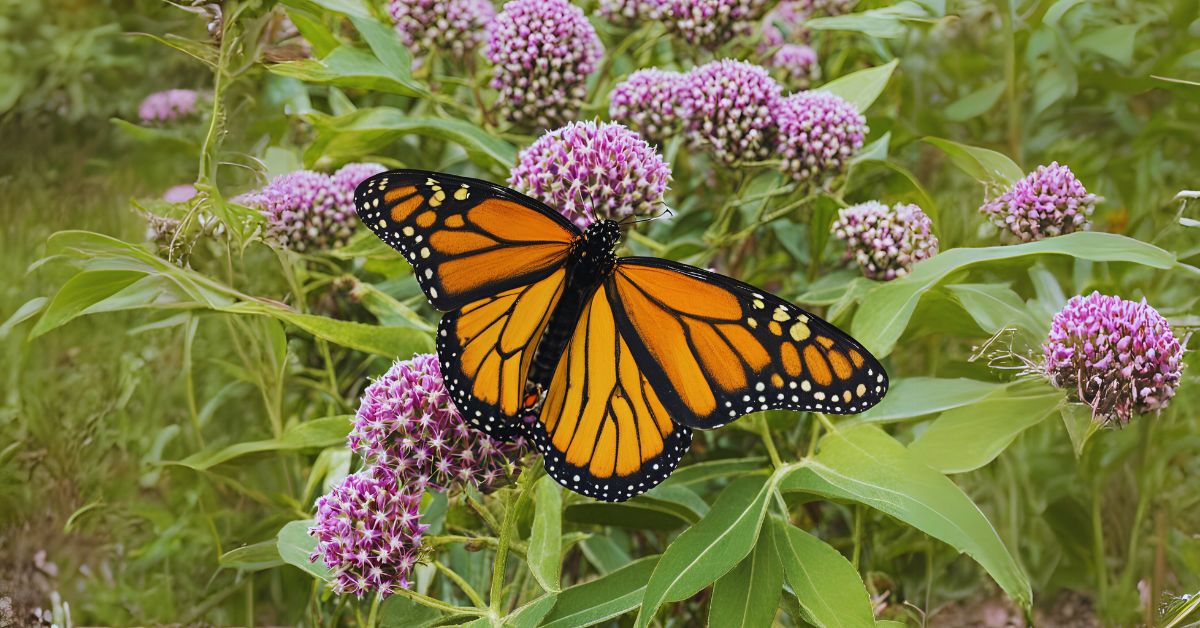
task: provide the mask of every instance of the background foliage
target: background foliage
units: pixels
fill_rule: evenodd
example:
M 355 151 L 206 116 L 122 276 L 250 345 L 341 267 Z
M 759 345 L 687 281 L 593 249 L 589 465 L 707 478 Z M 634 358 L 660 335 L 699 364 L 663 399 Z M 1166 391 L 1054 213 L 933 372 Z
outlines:
M 256 238 L 254 215 L 224 200 L 286 170 L 362 161 L 461 172 L 500 182 L 531 135 L 496 125 L 474 103 L 487 72 L 451 81 L 435 63 L 409 69 L 408 56 L 370 6 L 350 0 L 284 2 L 225 2 L 212 38 L 213 13 L 150 2 L 8 2 L 0 20 L 0 112 L 4 287 L 0 295 L 5 393 L 0 412 L 0 594 L 63 623 L 379 623 L 398 626 L 493 619 L 519 625 L 579 626 L 597 622 L 735 625 L 856 625 L 945 622 L 998 608 L 1010 618 L 1060 621 L 1065 608 L 1118 624 L 1155 623 L 1161 605 L 1200 588 L 1197 364 L 1192 363 L 1169 410 L 1117 430 L 1092 430 L 1087 413 L 1043 382 L 979 357 L 993 337 L 1019 355 L 1036 350 L 1066 298 L 1096 290 L 1151 302 L 1183 337 L 1198 324 L 1195 211 L 1175 198 L 1197 186 L 1200 103 L 1200 7 L 1193 1 L 861 2 L 853 14 L 812 21 L 825 78 L 866 113 L 872 132 L 845 180 L 765 225 L 754 220 L 801 198 L 770 168 L 709 176 L 713 166 L 669 141 L 674 218 L 646 225 L 628 250 L 716 267 L 825 313 L 885 359 L 894 387 L 878 409 L 834 423 L 816 415 L 770 411 L 702 435 L 670 481 L 627 504 L 599 504 L 563 491 L 533 468 L 495 494 L 430 497 L 422 517 L 445 542 L 417 579 L 418 596 L 394 596 L 381 606 L 327 594 L 305 530 L 314 498 L 356 466 L 343 445 L 359 392 L 394 359 L 430 349 L 430 312 L 402 260 L 364 236 L 339 250 L 303 256 L 272 249 Z M 943 252 L 905 279 L 878 285 L 841 264 L 827 230 L 837 207 L 870 199 L 916 202 L 933 218 Z M 1002 247 L 976 211 L 986 190 L 1056 159 L 1102 197 L 1093 232 Z M 687 68 L 704 55 L 664 39 L 654 25 L 620 29 L 596 17 L 608 56 L 591 80 L 583 117 L 606 117 L 608 91 L 623 75 L 645 66 Z M 196 237 L 182 266 L 154 254 L 139 208 L 187 220 L 207 211 L 222 221 L 220 237 Z M 203 116 L 170 129 L 137 124 L 136 103 L 147 92 L 178 86 L 215 92 Z M 265 33 L 286 9 L 319 58 L 282 62 Z M 496 568 L 494 523 L 512 511 L 515 558 Z M 194 181 L 201 196 L 175 206 L 157 200 L 168 186 Z M 754 230 L 711 232 L 722 203 Z M 489 607 L 470 597 L 502 578 Z

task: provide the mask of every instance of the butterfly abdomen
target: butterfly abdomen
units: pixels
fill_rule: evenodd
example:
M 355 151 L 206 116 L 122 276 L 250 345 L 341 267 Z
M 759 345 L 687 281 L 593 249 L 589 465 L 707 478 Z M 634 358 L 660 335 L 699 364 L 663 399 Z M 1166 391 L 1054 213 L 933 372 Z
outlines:
M 572 335 L 586 304 L 601 284 L 613 271 L 617 259 L 614 251 L 620 236 L 619 226 L 615 222 L 606 220 L 592 224 L 587 230 L 573 245 L 567 265 L 568 276 L 563 295 L 553 313 L 537 346 L 526 381 L 526 388 L 536 399 L 534 406 L 539 402 L 543 391 L 548 388 L 555 368 Z

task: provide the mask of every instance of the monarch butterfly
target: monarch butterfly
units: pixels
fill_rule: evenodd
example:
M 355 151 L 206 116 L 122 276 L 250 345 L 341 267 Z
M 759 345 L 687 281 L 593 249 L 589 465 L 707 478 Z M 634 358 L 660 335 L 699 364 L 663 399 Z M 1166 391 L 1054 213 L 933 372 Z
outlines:
M 435 343 L 447 389 L 460 412 L 474 427 L 502 440 L 526 435 L 544 456 L 546 471 L 568 489 L 604 501 L 625 501 L 667 479 L 691 443 L 692 428 L 713 429 L 751 412 L 778 408 L 837 413 L 860 413 L 880 401 L 889 383 L 881 364 L 853 338 L 821 319 L 769 293 L 716 273 L 655 257 L 615 257 L 621 227 L 613 221 L 598 221 L 583 231 L 542 202 L 486 181 L 427 171 L 393 170 L 369 178 L 356 189 L 355 206 L 361 221 L 408 260 L 431 305 L 443 313 Z

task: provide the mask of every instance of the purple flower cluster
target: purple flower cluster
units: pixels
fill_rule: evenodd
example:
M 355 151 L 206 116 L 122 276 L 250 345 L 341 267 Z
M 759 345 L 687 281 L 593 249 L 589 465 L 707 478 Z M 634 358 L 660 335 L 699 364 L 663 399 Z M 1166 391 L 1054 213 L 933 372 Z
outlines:
M 778 48 L 770 58 L 769 65 L 783 73 L 783 81 L 787 86 L 806 90 L 812 83 L 820 78 L 821 72 L 816 53 L 814 49 L 804 44 L 784 44 Z
M 1043 347 L 1045 370 L 1054 385 L 1070 391 L 1073 398 L 1091 406 L 1095 417 L 1126 424 L 1134 414 L 1152 412 L 1165 408 L 1177 389 L 1183 368 L 1183 347 L 1164 318 L 1144 300 L 1136 302 L 1094 292 L 1086 297 L 1076 296 L 1053 318 L 1049 335 Z
M 1047 166 L 1040 166 L 1002 194 L 984 203 L 979 210 L 996 226 L 1020 241 L 1027 242 L 1088 229 L 1090 225 L 1089 218 L 1099 197 L 1088 192 L 1067 166 L 1054 162 Z
M 678 110 L 678 94 L 684 74 L 652 68 L 636 71 L 611 91 L 609 117 L 638 131 L 640 135 L 650 140 L 661 143 L 680 129 L 682 125 Z
M 917 205 L 896 203 L 892 208 L 874 200 L 840 210 L 831 228 L 836 237 L 846 242 L 846 255 L 855 259 L 867 277 L 879 280 L 890 280 L 907 275 L 915 263 L 933 257 L 938 251 L 938 240 L 932 231 L 932 221 Z
M 512 170 L 508 183 L 516 189 L 545 202 L 582 228 L 599 220 L 651 215 L 661 209 L 671 171 L 656 150 L 634 132 L 621 124 L 587 122 L 569 124 L 545 134 L 520 153 L 517 165 Z
M 276 177 L 263 188 L 235 198 L 235 202 L 257 209 L 263 214 L 266 222 L 266 238 L 278 245 L 296 252 L 328 250 L 346 244 L 358 221 L 353 205 L 354 188 L 368 177 L 384 170 L 380 164 L 349 164 L 332 175 L 305 170 L 297 171 Z
M 776 113 L 780 143 L 779 149 L 782 157 L 784 171 L 798 181 L 819 184 L 825 179 L 844 172 L 851 157 L 862 145 L 868 129 L 865 118 L 849 103 L 832 93 L 820 91 L 807 91 L 794 94 L 781 101 Z
M 465 58 L 484 42 L 486 25 L 495 17 L 495 10 L 490 0 L 390 0 L 388 8 L 401 42 L 417 55 L 425 55 L 431 51 L 448 52 L 452 57 L 460 59 Z
M 766 0 L 656 0 L 659 4 L 658 12 L 669 29 L 691 45 L 714 49 L 736 37 L 752 33 L 753 21 L 761 17 L 767 4 Z
M 616 24 L 627 26 L 634 26 L 645 20 L 657 20 L 661 18 L 662 6 L 659 0 L 599 0 L 599 12 L 609 21 Z
M 807 7 L 811 2 L 792 0 L 785 0 L 774 7 L 764 18 L 762 24 L 762 52 L 790 43 L 807 43 L 812 33 L 803 25 L 809 15 Z
M 197 114 L 198 108 L 199 94 L 195 90 L 183 89 L 172 89 L 149 94 L 141 103 L 138 111 L 139 117 L 143 123 L 171 123 Z
M 429 527 L 419 523 L 420 491 L 406 490 L 397 476 L 386 468 L 377 467 L 349 476 L 331 492 L 317 499 L 314 525 L 309 530 L 309 534 L 317 538 L 317 547 L 309 558 L 313 563 L 320 559 L 333 571 L 333 591 L 338 594 L 349 593 L 360 597 L 374 590 L 384 597 L 409 586 L 409 577 L 420 556 L 423 532 Z
M 444 384 L 437 356 L 425 354 L 406 361 L 399 361 L 365 390 L 348 439 L 351 450 L 363 457 L 369 464 L 386 468 L 395 473 L 405 487 L 421 492 L 429 486 L 442 491 L 457 486 L 487 487 L 512 470 L 512 460 L 520 453 L 520 443 L 504 443 L 472 428 L 465 422 L 454 405 Z
M 521 125 L 542 128 L 551 128 L 576 118 L 586 93 L 586 79 L 596 69 L 603 52 L 603 47 L 595 31 L 581 9 L 564 0 L 510 0 L 490 25 L 486 55 L 495 67 L 491 86 L 500 91 L 499 99 L 508 120 Z
M 692 145 L 706 148 L 718 159 L 726 164 L 763 159 L 769 156 L 773 146 L 775 125 L 774 113 L 780 104 L 782 89 L 761 66 L 729 59 L 707 63 L 695 68 L 684 75 L 678 91 L 680 113 L 685 122 L 687 135 Z

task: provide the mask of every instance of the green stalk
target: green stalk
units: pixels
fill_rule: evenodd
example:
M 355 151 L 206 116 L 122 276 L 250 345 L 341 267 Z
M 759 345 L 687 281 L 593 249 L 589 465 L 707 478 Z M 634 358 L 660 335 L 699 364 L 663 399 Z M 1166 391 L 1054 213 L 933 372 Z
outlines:
M 493 568 L 489 594 L 490 612 L 493 619 L 499 619 L 502 606 L 504 579 L 508 554 L 516 532 L 516 518 L 521 506 L 529 497 L 530 490 L 537 478 L 541 476 L 542 466 L 540 457 L 536 462 L 532 463 L 521 475 L 517 485 L 516 495 L 509 494 L 506 499 L 504 519 L 500 532 L 499 542 Z

